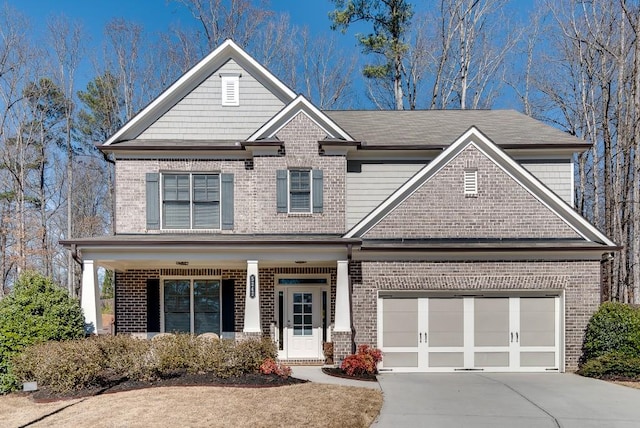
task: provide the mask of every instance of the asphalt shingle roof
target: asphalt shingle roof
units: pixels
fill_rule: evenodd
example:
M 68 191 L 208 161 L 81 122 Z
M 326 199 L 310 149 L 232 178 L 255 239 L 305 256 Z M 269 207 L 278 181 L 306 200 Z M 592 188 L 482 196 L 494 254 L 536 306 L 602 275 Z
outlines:
M 514 110 L 415 110 L 393 111 L 371 110 L 337 110 L 323 112 L 355 139 L 362 142 L 364 146 L 410 146 L 414 145 L 435 146 L 448 146 L 472 126 L 477 128 L 499 146 L 552 145 L 567 146 L 584 144 L 584 142 L 575 137 Z

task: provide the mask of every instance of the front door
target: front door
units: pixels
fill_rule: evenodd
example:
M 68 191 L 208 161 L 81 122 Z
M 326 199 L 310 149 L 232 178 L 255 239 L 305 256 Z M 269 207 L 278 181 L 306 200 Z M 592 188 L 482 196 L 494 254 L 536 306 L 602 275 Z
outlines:
M 315 359 L 321 357 L 322 327 L 322 318 L 321 314 L 322 306 L 322 290 L 316 287 L 291 287 L 287 289 L 285 327 L 285 336 L 286 340 L 285 345 L 286 354 L 288 359 L 301 359 L 310 358 Z

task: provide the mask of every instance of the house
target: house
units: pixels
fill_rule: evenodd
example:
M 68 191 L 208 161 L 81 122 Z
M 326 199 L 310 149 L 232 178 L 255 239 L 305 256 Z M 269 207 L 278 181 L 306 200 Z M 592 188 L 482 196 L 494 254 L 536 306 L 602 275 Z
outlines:
M 62 241 L 83 264 L 82 303 L 87 322 L 100 329 L 97 270 L 101 266 L 115 270 L 116 332 L 148 337 L 161 332 L 215 333 L 234 339 L 266 335 L 277 341 L 280 358 L 289 362 L 318 362 L 323 360 L 322 343 L 333 342 L 337 360 L 351 352 L 353 344 L 370 344 L 384 350 L 383 368 L 398 371 L 553 371 L 576 370 L 585 326 L 600 302 L 600 265 L 617 246 L 573 209 L 573 155 L 589 148 L 584 142 L 514 111 L 322 111 L 294 92 L 230 40 L 203 59 L 98 148 L 115 156 L 115 235 Z

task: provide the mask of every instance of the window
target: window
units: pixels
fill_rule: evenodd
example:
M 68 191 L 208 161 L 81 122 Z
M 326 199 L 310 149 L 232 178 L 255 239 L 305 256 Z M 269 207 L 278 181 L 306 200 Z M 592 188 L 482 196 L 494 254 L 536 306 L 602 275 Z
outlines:
M 222 106 L 239 106 L 239 75 L 222 75 L 221 78 Z
M 311 171 L 307 170 L 306 171 L 300 170 L 289 170 L 289 211 L 293 213 L 311 213 Z
M 220 335 L 221 330 L 220 291 L 220 281 L 211 279 L 168 279 L 163 281 L 163 308 L 164 332 L 177 332 L 198 334 L 212 332 Z
M 164 229 L 220 229 L 220 174 L 163 174 L 162 179 L 162 224 Z
M 276 175 L 277 181 L 277 212 L 286 213 L 302 214 L 309 213 L 323 213 L 323 175 L 322 170 L 298 169 L 292 169 L 290 170 L 278 170 Z
M 465 196 L 477 196 L 478 192 L 477 173 L 477 169 L 464 169 L 464 192 Z

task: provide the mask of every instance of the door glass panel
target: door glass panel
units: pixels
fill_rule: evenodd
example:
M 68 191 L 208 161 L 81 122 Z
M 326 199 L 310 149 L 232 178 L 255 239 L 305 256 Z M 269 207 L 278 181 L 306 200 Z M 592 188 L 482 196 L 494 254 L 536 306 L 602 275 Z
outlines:
M 382 299 L 383 315 L 383 319 L 382 323 L 383 329 L 382 335 L 383 347 L 413 347 L 418 346 L 418 299 Z M 391 367 L 396 366 L 385 360 L 385 366 Z
M 474 342 L 475 346 L 509 346 L 509 298 L 474 298 Z
M 293 324 L 293 330 L 294 336 L 312 336 L 312 323 L 313 293 L 305 292 L 300 293 L 293 293 L 293 314 L 306 314 L 304 315 L 294 315 Z
M 190 333 L 190 280 L 166 280 L 164 283 L 164 308 L 165 332 L 181 332 Z
M 209 332 L 220 334 L 220 281 L 216 280 L 195 280 L 194 285 L 194 333 L 199 334 Z
M 439 347 L 464 346 L 464 322 L 463 299 L 459 298 L 430 298 L 428 305 L 428 321 L 429 325 L 428 340 L 429 347 Z
M 543 297 L 539 298 L 520 298 L 520 346 L 555 346 L 555 297 Z

